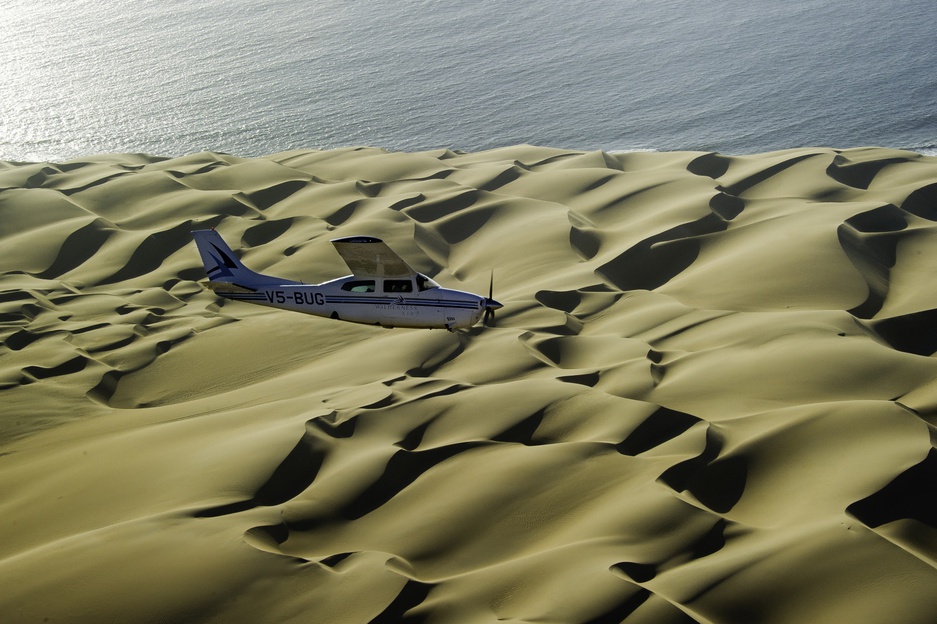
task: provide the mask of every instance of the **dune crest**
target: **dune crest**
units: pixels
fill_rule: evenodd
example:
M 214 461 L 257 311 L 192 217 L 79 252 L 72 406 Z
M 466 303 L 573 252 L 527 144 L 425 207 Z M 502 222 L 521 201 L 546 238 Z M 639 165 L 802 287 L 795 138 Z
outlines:
M 937 483 L 937 292 L 930 284 L 937 258 L 937 158 L 886 149 L 801 149 L 749 156 L 689 152 L 612 154 L 523 145 L 478 153 L 392 153 L 373 148 L 286 152 L 255 159 L 206 152 L 173 159 L 113 154 L 65 163 L 0 164 L 0 558 L 0 613 L 12 621 L 159 621 L 486 622 L 932 622 L 937 614 L 937 520 L 927 504 Z M 297 280 L 326 280 L 346 273 L 328 239 L 359 234 L 379 235 L 418 270 L 449 286 L 483 293 L 493 270 L 499 310 L 496 326 L 452 333 L 357 326 L 221 300 L 197 283 L 205 277 L 189 231 L 216 227 L 253 269 Z

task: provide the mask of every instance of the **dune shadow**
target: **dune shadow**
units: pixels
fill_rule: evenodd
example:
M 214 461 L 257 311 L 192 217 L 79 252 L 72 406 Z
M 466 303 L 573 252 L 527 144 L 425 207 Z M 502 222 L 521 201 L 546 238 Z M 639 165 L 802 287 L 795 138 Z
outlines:
M 248 228 L 242 236 L 242 242 L 252 247 L 262 245 L 270 242 L 278 238 L 288 232 L 295 219 L 291 217 L 289 218 L 274 220 L 267 220 Z
M 910 193 L 899 206 L 888 204 L 856 215 L 846 220 L 837 230 L 838 239 L 844 251 L 866 281 L 869 289 L 868 299 L 848 312 L 859 318 L 870 319 L 881 310 L 888 294 L 891 273 L 896 264 L 898 246 L 906 234 L 910 224 L 909 215 L 937 222 L 937 184 L 929 184 Z M 856 188 L 867 189 L 876 175 L 886 166 L 906 162 L 910 159 L 900 157 L 853 163 L 843 156 L 838 156 L 826 171 L 828 175 L 839 182 Z
M 646 239 L 596 269 L 595 273 L 606 282 L 620 290 L 652 290 L 663 285 L 689 267 L 697 258 L 701 248 L 698 237 L 723 231 L 729 226 L 715 211 L 696 221 L 682 224 Z
M 93 257 L 98 253 L 103 245 L 115 232 L 113 225 L 103 219 L 99 218 L 69 234 L 62 244 L 52 264 L 45 270 L 37 274 L 37 277 L 44 279 L 56 279 L 78 267 Z
M 701 420 L 697 417 L 664 407 L 660 407 L 637 426 L 623 441 L 616 445 L 616 450 L 623 455 L 636 456 L 677 437 L 685 432 Z
M 648 589 L 643 588 L 639 588 L 633 593 L 610 609 L 600 615 L 586 621 L 585 624 L 618 624 L 624 621 L 648 601 L 652 594 Z M 620 566 L 629 564 L 618 564 L 614 567 Z
M 571 249 L 584 260 L 590 260 L 598 254 L 602 244 L 601 236 L 589 228 L 575 225 L 571 225 L 569 236 L 569 244 Z
M 306 431 L 296 445 L 250 499 L 199 511 L 194 516 L 201 518 L 217 517 L 237 513 L 262 506 L 274 506 L 289 501 L 308 488 L 315 480 L 330 446 L 327 439 L 336 427 L 321 423 L 318 418 L 307 422 Z M 345 425 L 339 432 L 342 437 L 349 437 L 355 425 Z
M 429 223 L 463 211 L 475 204 L 479 198 L 480 192 L 474 189 L 460 189 L 458 192 L 433 199 L 424 199 L 400 210 L 412 219 L 420 223 Z
M 57 365 L 48 367 L 38 366 L 28 366 L 23 369 L 24 373 L 36 379 L 44 379 L 76 373 L 85 369 L 90 359 L 80 355 L 75 356 Z
M 937 183 L 933 183 L 917 189 L 910 193 L 907 197 L 901 204 L 901 209 L 911 214 L 930 221 L 937 221 Z
M 691 560 L 700 559 L 716 553 L 723 549 L 727 543 L 726 536 L 726 531 L 730 524 L 725 518 L 718 518 L 706 532 L 699 535 L 680 549 L 676 555 L 681 558 L 688 555 Z M 615 564 L 612 568 L 638 583 L 645 583 L 655 579 L 660 572 L 668 567 L 669 559 L 656 564 L 650 563 L 622 562 Z
M 26 329 L 20 329 L 3 339 L 3 346 L 13 351 L 19 351 L 36 341 L 48 335 L 48 332 L 33 331 Z M 19 314 L 10 315 L 10 320 L 18 320 Z M 0 322 L 6 322 L 5 317 L 0 317 Z
M 890 165 L 907 162 L 911 159 L 904 157 L 892 157 L 866 161 L 854 161 L 847 156 L 839 153 L 826 170 L 826 175 L 840 183 L 857 189 L 868 189 L 871 183 L 881 170 Z
M 727 513 L 739 502 L 746 486 L 748 459 L 740 455 L 716 459 L 724 446 L 723 438 L 710 426 L 707 430 L 705 448 L 700 455 L 671 466 L 658 479 L 677 492 L 689 491 L 701 504 L 718 513 Z
M 247 198 L 256 206 L 262 210 L 267 208 L 286 199 L 305 187 L 309 183 L 304 180 L 287 180 L 287 181 L 254 191 L 246 194 Z
M 427 619 L 407 612 L 420 605 L 427 597 L 435 585 L 430 583 L 425 583 L 411 579 L 409 579 L 393 601 L 380 613 L 370 620 L 369 624 L 393 624 L 402 622 L 415 623 L 422 622 Z
M 879 491 L 848 506 L 846 511 L 868 526 L 873 529 L 897 520 L 906 519 L 916 520 L 932 528 L 937 528 L 937 506 L 934 505 L 933 496 L 937 488 L 937 449 L 931 448 L 924 460 L 901 473 Z
M 717 153 L 706 153 L 694 159 L 687 165 L 686 169 L 692 174 L 715 179 L 720 177 L 727 172 L 731 162 L 730 158 Z
M 881 310 L 887 297 L 891 271 L 896 262 L 898 244 L 908 226 L 908 222 L 905 211 L 891 204 L 883 206 L 858 214 L 846 220 L 836 231 L 840 244 L 847 256 L 860 273 L 868 285 L 869 292 L 865 301 L 848 311 L 855 316 L 866 319 L 871 318 Z
M 477 189 L 485 191 L 493 191 L 514 181 L 520 178 L 522 174 L 525 170 L 515 165 L 514 164 L 489 180 L 477 185 Z
M 868 322 L 867 328 L 897 351 L 924 356 L 930 356 L 937 352 L 937 309 L 931 309 L 885 319 Z
M 518 422 L 492 437 L 491 440 L 495 442 L 502 442 L 532 446 L 546 443 L 546 442 L 535 439 L 534 435 L 542 423 L 545 415 L 545 408 L 544 408 L 522 419 Z
M 356 520 L 370 513 L 384 505 L 431 468 L 461 453 L 478 447 L 493 444 L 489 441 L 468 441 L 420 451 L 398 450 L 389 460 L 382 475 L 350 501 L 341 507 L 337 512 L 341 517 L 351 520 Z
M 578 290 L 564 291 L 539 290 L 534 294 L 535 299 L 541 304 L 554 309 L 569 313 L 576 309 L 582 300 L 582 295 Z
M 191 231 L 194 227 L 192 220 L 187 220 L 174 227 L 163 231 L 153 233 L 140 242 L 125 265 L 108 277 L 104 278 L 99 284 L 104 285 L 119 282 L 138 277 L 156 271 L 169 256 L 191 243 Z

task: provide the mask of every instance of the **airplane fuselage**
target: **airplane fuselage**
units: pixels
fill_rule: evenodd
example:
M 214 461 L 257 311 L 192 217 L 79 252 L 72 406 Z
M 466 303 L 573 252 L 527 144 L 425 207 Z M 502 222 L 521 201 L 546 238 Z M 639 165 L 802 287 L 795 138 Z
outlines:
M 361 278 L 349 276 L 314 285 L 289 282 L 259 286 L 254 289 L 242 288 L 222 283 L 209 283 L 217 294 L 226 298 L 340 320 L 386 327 L 458 329 L 472 326 L 480 320 L 485 310 L 486 298 L 474 294 L 440 287 L 422 274 L 407 278 Z
M 462 291 L 443 288 L 427 276 L 413 270 L 380 239 L 368 236 L 356 236 L 333 239 L 332 243 L 352 271 L 352 275 L 313 285 L 255 272 L 244 265 L 215 230 L 200 230 L 193 233 L 209 281 L 204 284 L 221 297 L 338 320 L 386 327 L 458 329 L 471 327 L 482 318 L 487 323 L 502 305 L 491 298 Z

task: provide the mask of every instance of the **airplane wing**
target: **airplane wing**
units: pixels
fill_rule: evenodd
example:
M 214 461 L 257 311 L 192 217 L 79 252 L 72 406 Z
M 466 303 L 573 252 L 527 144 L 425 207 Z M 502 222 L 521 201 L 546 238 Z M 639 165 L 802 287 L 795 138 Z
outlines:
M 407 277 L 416 273 L 411 267 L 385 244 L 381 239 L 365 236 L 354 236 L 335 239 L 331 241 L 342 258 L 355 276 L 362 277 Z

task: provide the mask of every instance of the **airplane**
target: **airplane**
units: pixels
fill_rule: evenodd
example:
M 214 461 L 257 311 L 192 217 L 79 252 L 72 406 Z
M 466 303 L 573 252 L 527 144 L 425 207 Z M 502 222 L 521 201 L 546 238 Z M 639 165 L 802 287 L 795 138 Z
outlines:
M 420 328 L 453 330 L 472 327 L 481 319 L 487 327 L 502 304 L 492 299 L 493 275 L 487 297 L 467 292 L 444 288 L 428 277 L 414 270 L 379 238 L 368 236 L 351 236 L 330 240 L 351 271 L 351 275 L 312 285 L 254 272 L 241 263 L 216 230 L 212 229 L 192 232 L 208 278 L 203 284 L 223 298 L 305 313 L 331 319 L 391 328 Z

